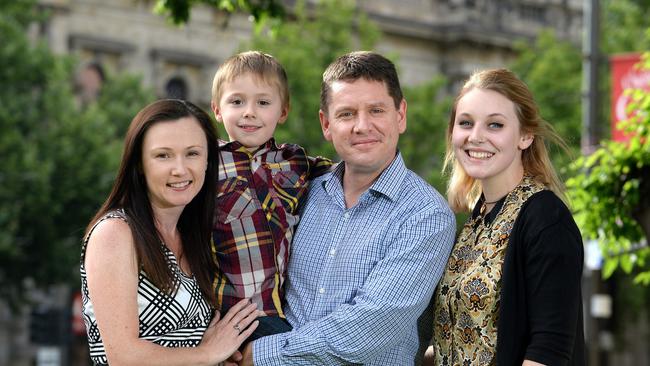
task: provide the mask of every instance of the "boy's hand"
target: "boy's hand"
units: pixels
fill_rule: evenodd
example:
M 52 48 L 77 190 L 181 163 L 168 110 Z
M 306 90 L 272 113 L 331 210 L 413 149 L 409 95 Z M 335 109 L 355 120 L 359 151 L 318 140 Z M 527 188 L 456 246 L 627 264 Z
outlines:
M 239 362 L 239 366 L 252 366 L 254 365 L 253 360 L 253 346 L 254 340 L 253 342 L 249 342 L 244 348 L 242 352 L 242 358 Z
M 239 351 L 235 351 L 227 360 L 223 362 L 223 366 L 238 366 L 238 361 L 239 363 L 242 359 L 242 355 Z

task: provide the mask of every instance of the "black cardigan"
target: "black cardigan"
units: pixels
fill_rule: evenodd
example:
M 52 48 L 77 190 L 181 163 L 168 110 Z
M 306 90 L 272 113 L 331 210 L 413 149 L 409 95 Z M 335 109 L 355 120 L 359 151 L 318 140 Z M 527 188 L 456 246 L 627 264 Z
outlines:
M 499 317 L 497 329 L 497 366 L 520 366 L 526 358 L 547 365 L 585 365 L 581 284 L 584 254 L 581 235 L 567 207 L 553 192 L 546 190 L 532 195 L 524 204 L 514 224 L 507 247 L 503 266 Z M 485 220 L 493 219 L 501 208 L 501 200 Z

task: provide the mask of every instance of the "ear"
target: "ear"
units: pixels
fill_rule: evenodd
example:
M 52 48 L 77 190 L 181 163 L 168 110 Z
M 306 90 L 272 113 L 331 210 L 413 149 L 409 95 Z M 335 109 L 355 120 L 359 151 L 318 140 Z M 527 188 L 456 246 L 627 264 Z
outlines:
M 532 143 L 534 140 L 534 135 L 530 133 L 525 133 L 520 137 L 520 141 L 519 142 L 518 147 L 520 150 L 524 150 L 528 148 Z
M 283 107 L 281 115 L 278 121 L 278 124 L 283 124 L 286 120 L 287 119 L 290 108 L 290 106 L 286 105 L 288 106 Z
M 324 136 L 326 140 L 331 142 L 332 140 L 330 129 L 330 122 L 328 117 L 326 113 L 321 110 L 319 110 L 319 117 L 322 130 Z
M 407 104 L 405 99 L 402 99 L 402 100 L 397 111 L 399 120 L 398 121 L 398 125 L 400 135 L 406 131 L 407 123 Z
M 218 102 L 217 104 L 214 100 L 212 101 L 211 102 L 211 109 L 213 112 L 216 120 L 221 123 L 223 120 L 221 115 L 220 112 Z

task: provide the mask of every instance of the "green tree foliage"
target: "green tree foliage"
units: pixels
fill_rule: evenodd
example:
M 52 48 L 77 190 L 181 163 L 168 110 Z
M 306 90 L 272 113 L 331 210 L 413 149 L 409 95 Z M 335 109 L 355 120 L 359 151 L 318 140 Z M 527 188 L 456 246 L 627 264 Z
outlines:
M 143 91 L 139 83 L 127 77 L 107 82 L 105 95 L 95 104 L 83 108 L 79 107 L 72 92 L 72 80 L 73 60 L 54 56 L 44 44 L 30 41 L 26 35 L 29 24 L 40 17 L 33 1 L 0 2 L 0 80 L 4 81 L 0 93 L 0 157 L 0 297 L 12 301 L 19 299 L 27 278 L 40 285 L 46 285 L 76 278 L 81 236 L 89 219 L 108 193 L 120 155 L 121 138 L 116 137 L 137 110 L 152 99 L 151 93 Z M 120 93 L 110 91 L 121 86 L 134 88 Z
M 441 192 L 445 192 L 447 177 L 441 174 L 446 146 L 446 134 L 452 100 L 445 92 L 446 80 L 441 76 L 437 76 L 429 81 L 420 85 L 411 87 L 405 87 L 404 92 L 408 105 L 407 131 L 400 137 L 399 147 L 408 162 L 408 166 L 434 186 Z
M 641 90 L 630 90 L 633 100 L 628 109 L 639 111 L 625 121 L 620 123 L 620 127 L 630 135 L 629 142 L 605 141 L 602 146 L 590 156 L 577 159 L 571 166 L 577 175 L 567 181 L 567 185 L 575 213 L 576 220 L 587 238 L 598 240 L 604 253 L 605 261 L 603 276 L 608 277 L 618 268 L 629 274 L 635 269 L 641 271 L 636 275 L 635 282 L 650 285 L 650 248 L 638 245 L 650 238 L 650 92 Z M 650 53 L 645 53 L 644 58 L 644 67 L 650 70 Z
M 531 45 L 522 42 L 517 44 L 518 58 L 509 67 L 525 81 L 531 90 L 539 106 L 542 117 L 551 124 L 564 139 L 574 154 L 579 153 L 581 130 L 581 102 L 582 58 L 580 48 L 567 41 L 559 40 L 552 31 L 544 31 L 539 34 L 535 43 Z M 572 158 L 560 149 L 551 150 L 554 163 L 557 167 L 562 167 L 567 165 Z
M 606 55 L 622 52 L 644 51 L 650 49 L 650 39 L 643 36 L 644 32 L 650 25 L 650 1 L 646 0 L 603 0 L 601 3 L 601 52 Z
M 114 137 L 117 137 L 121 141 L 124 137 L 131 121 L 135 114 L 147 104 L 153 101 L 155 98 L 153 90 L 143 88 L 141 76 L 128 74 L 112 75 L 109 72 L 107 81 L 102 87 L 101 92 L 96 103 L 86 106 L 85 111 L 89 118 L 94 119 L 103 118 L 107 119 L 106 123 L 110 125 Z
M 257 25 L 264 25 L 269 21 L 275 20 L 282 21 L 285 16 L 285 9 L 282 0 L 157 0 L 154 9 L 156 13 L 164 15 L 175 24 L 184 24 L 189 21 L 191 9 L 196 4 L 204 4 L 229 13 L 237 11 L 245 12 L 251 14 Z
M 650 181 L 648 133 L 650 104 L 650 97 L 646 91 L 627 91 L 634 94 L 636 102 L 629 108 L 640 110 L 638 114 L 619 126 L 633 135 L 628 144 L 604 140 L 598 150 L 590 156 L 577 159 L 569 168 L 574 176 L 566 182 L 577 221 L 585 237 L 598 240 L 604 256 L 603 277 L 610 277 L 618 268 L 628 274 L 635 274 L 635 283 L 650 284 L 650 267 L 647 263 L 649 249 L 638 244 L 650 240 Z M 606 0 L 601 3 L 601 36 L 600 49 L 602 55 L 647 50 L 650 46 L 650 36 L 643 37 L 643 30 L 650 27 L 650 20 L 647 16 L 650 4 L 647 0 Z M 600 65 L 603 71 L 601 79 L 602 88 L 601 101 L 609 101 L 609 65 L 604 58 Z M 609 126 L 608 103 L 602 103 L 604 107 L 602 113 L 602 126 Z M 646 54 L 645 68 L 650 67 Z
M 30 20 L 34 18 L 34 12 L 30 4 L 7 2 L 0 4 L 0 78 L 3 82 L 3 86 L 0 90 L 0 98 L 3 102 L 0 111 L 0 163 L 2 167 L 0 171 L 0 289 L 3 299 L 12 294 L 14 281 L 20 283 L 21 276 L 16 274 L 24 263 L 18 261 L 29 254 L 28 243 L 34 241 L 34 237 L 40 228 L 36 225 L 33 230 L 25 230 L 25 225 L 37 219 L 40 213 L 33 208 L 46 206 L 49 189 L 47 177 L 52 168 L 48 163 L 40 160 L 40 151 L 32 147 L 43 143 L 42 130 L 47 127 L 47 114 L 37 113 L 37 109 L 46 110 L 45 97 L 52 92 L 47 86 L 60 85 L 59 80 L 62 70 L 62 64 L 53 62 L 52 58 L 44 47 L 31 47 L 23 34 Z

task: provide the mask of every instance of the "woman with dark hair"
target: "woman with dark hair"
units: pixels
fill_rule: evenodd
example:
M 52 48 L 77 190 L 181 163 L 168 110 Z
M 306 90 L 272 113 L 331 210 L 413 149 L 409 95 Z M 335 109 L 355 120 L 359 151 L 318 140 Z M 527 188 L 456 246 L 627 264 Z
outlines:
M 214 365 L 229 358 L 258 325 L 255 319 L 258 315 L 255 305 L 243 300 L 220 319 L 218 314 L 212 319 L 213 307 L 215 303 L 209 273 L 214 273 L 209 247 L 218 164 L 216 130 L 207 114 L 191 103 L 180 100 L 160 100 L 147 106 L 135 116 L 127 132 L 121 164 L 110 195 L 88 226 L 82 248 L 81 267 L 83 310 L 88 336 L 91 359 L 97 364 L 178 365 Z
M 492 69 L 474 73 L 462 88 L 453 106 L 447 130 L 447 150 L 445 166 L 451 166 L 451 176 L 447 192 L 449 204 L 457 212 L 469 212 L 470 216 L 459 235 L 435 294 L 434 337 L 433 346 L 427 354 L 428 365 L 488 365 L 511 366 L 556 365 L 585 365 L 581 287 L 583 252 L 581 235 L 563 199 L 562 185 L 551 163 L 546 145 L 549 140 L 565 145 L 549 123 L 543 120 L 530 90 L 514 73 L 505 69 Z

